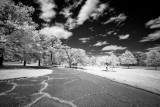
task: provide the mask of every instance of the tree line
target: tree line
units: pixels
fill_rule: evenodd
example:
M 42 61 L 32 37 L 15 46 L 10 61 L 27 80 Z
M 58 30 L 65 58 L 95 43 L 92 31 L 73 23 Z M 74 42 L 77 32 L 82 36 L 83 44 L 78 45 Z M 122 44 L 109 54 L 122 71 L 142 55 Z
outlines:
M 61 40 L 54 36 L 50 37 L 46 35 L 39 34 L 39 30 L 37 30 L 38 25 L 32 20 L 32 15 L 34 11 L 34 9 L 35 8 L 24 5 L 21 3 L 16 4 L 10 0 L 1 0 L 0 3 L 0 37 L 2 42 L 2 39 L 5 43 L 3 45 L 4 50 L 5 50 L 1 56 L 2 57 L 3 55 L 4 60 L 13 61 L 19 61 L 23 62 L 23 65 L 26 66 L 27 62 L 34 61 L 38 61 L 38 66 L 45 65 L 49 66 L 56 65 L 67 65 L 72 68 L 72 65 L 80 65 L 84 66 L 89 65 L 96 66 L 94 65 L 103 66 L 110 65 L 113 67 L 117 65 L 125 65 L 129 67 L 131 65 L 141 65 L 145 66 L 148 65 L 155 66 L 155 70 L 160 64 L 160 54 L 157 50 L 152 50 L 146 53 L 138 52 L 131 52 L 127 50 L 122 54 L 118 56 L 114 55 L 115 54 L 110 55 L 100 56 L 99 57 L 93 56 L 89 57 L 83 49 L 73 48 L 62 44 Z M 1 60 L 1 63 L 3 63 L 3 60 Z

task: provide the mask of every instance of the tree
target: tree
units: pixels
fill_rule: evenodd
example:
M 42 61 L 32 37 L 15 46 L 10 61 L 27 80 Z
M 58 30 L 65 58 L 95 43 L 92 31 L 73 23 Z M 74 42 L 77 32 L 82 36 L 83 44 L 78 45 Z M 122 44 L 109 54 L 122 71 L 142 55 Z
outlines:
M 18 56 L 17 59 L 18 57 L 25 62 L 24 63 L 23 65 L 26 66 L 27 59 L 28 60 L 32 57 L 30 56 L 32 52 L 33 54 L 33 48 L 34 50 L 33 46 L 36 45 L 33 43 L 35 43 L 33 38 L 34 34 L 33 32 L 34 28 L 32 26 L 28 26 L 27 24 L 25 25 L 21 28 L 20 28 L 12 33 L 13 34 L 7 35 L 7 39 L 6 44 L 7 44 L 7 48 L 11 48 L 13 55 L 14 56 Z
M 34 8 L 32 7 L 26 6 L 21 3 L 15 4 L 10 0 L 0 0 L 0 33 L 2 33 L 2 35 L 0 35 L 1 36 L 3 35 L 6 39 L 6 35 L 11 35 L 14 31 L 14 33 L 17 32 L 22 32 L 20 31 L 22 30 L 18 31 L 20 28 L 21 27 L 26 23 L 31 24 L 29 25 L 33 25 L 35 24 L 32 20 L 31 16 L 34 11 Z M 2 64 L 3 64 L 3 60 L 0 60 Z M 16 50 L 18 50 L 17 48 Z M 1 57 L 3 57 L 2 55 Z
M 90 63 L 93 67 L 94 66 L 97 64 L 97 58 L 93 56 L 90 58 Z
M 85 65 L 86 58 L 86 54 L 85 50 L 81 49 L 76 49 L 77 51 L 76 52 L 73 56 L 75 63 L 78 64 Z
M 139 64 L 142 66 L 146 66 L 146 63 L 147 55 L 148 54 L 145 53 L 141 54 Z
M 113 54 L 109 57 L 110 61 L 110 65 L 112 66 L 112 71 L 114 67 L 115 66 L 118 64 L 119 64 L 119 60 L 117 56 Z
M 151 51 L 147 52 L 147 56 L 146 63 L 148 65 L 154 66 L 155 68 L 155 70 L 157 70 L 157 66 L 159 66 L 160 64 L 160 53 L 158 51 L 154 50 L 149 50 Z
M 99 66 L 104 66 L 106 62 L 105 56 L 99 56 L 101 57 L 97 57 L 96 64 Z
M 67 56 L 66 61 L 71 69 L 72 65 L 72 64 L 76 64 L 77 66 L 78 63 L 83 65 L 85 62 L 85 57 L 86 55 L 84 50 L 75 48 L 72 48 L 68 46 L 64 46 L 63 49 L 65 50 L 66 56 Z
M 54 57 L 55 61 L 55 63 L 59 65 L 61 65 L 63 61 L 64 63 L 66 59 L 66 55 L 65 50 L 60 48 L 61 49 L 57 49 L 59 50 L 54 54 L 55 59 Z
M 0 3 L 0 32 L 1 32 L 5 35 L 10 34 L 15 30 L 16 30 L 18 26 L 23 25 L 24 22 L 26 22 L 30 24 L 34 24 L 34 22 L 32 20 L 31 16 L 34 11 L 34 8 L 32 7 L 26 6 L 21 3 L 16 4 L 11 0 L 1 0 Z
M 132 52 L 132 53 L 136 59 L 138 67 L 140 65 L 140 61 L 141 55 L 144 53 L 140 52 Z
M 136 64 L 137 63 L 136 59 L 132 53 L 130 51 L 126 50 L 125 53 L 124 53 L 120 56 L 120 60 L 121 64 L 126 64 L 128 67 L 129 70 L 129 65 L 132 64 Z
M 47 49 L 47 50 L 50 54 L 50 65 L 53 65 L 55 62 L 55 60 L 53 60 L 54 55 L 58 50 L 59 48 L 60 50 L 61 46 L 62 43 L 58 38 L 53 35 L 54 36 L 49 37 L 46 37 Z
M 101 66 L 106 66 L 107 64 L 107 67 L 110 63 L 110 57 L 108 56 L 99 56 L 101 57 L 97 57 L 96 64 L 100 65 Z

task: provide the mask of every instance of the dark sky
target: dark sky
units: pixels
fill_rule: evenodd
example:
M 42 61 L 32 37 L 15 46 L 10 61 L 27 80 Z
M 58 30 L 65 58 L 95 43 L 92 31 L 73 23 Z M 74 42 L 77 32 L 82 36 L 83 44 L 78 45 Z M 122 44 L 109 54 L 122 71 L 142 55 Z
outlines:
M 87 54 L 100 55 L 104 55 L 108 53 L 121 53 L 126 50 L 147 52 L 146 51 L 155 49 L 160 51 L 160 18 L 159 5 L 158 1 L 152 0 L 146 0 L 144 3 L 140 0 L 32 0 L 34 1 L 28 0 L 18 0 L 26 4 L 34 7 L 36 11 L 33 16 L 33 20 L 40 25 L 39 30 L 43 33 L 49 35 L 47 36 L 55 35 L 61 39 L 62 37 L 62 42 L 74 48 L 81 48 L 86 50 Z

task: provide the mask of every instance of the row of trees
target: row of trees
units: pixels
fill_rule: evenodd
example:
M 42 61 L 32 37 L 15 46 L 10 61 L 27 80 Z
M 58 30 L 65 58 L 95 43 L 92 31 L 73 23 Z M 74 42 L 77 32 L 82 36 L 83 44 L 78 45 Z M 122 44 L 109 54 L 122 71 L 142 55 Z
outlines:
M 156 70 L 159 65 L 160 67 L 160 52 L 159 52 L 155 50 L 150 50 L 150 51 L 146 53 L 138 52 L 133 52 L 133 53 L 127 50 L 126 49 L 125 53 L 124 53 L 119 56 L 117 56 L 113 54 L 109 56 L 95 57 L 94 56 L 90 58 L 91 64 L 92 65 L 109 65 L 113 67 L 117 65 L 124 65 L 128 66 L 128 70 L 130 65 L 147 66 L 147 65 L 150 66 L 154 66 Z
M 19 61 L 23 62 L 23 65 L 26 66 L 26 63 L 32 61 L 32 60 L 37 61 L 39 66 L 42 64 L 45 65 L 64 64 L 68 64 L 70 68 L 73 65 L 90 65 L 94 66 L 97 65 L 101 66 L 108 65 L 115 66 L 119 64 L 127 65 L 129 69 L 129 66 L 134 64 L 141 65 L 150 65 L 155 66 L 156 69 L 160 64 L 160 53 L 157 51 L 150 51 L 147 53 L 133 52 L 132 54 L 130 51 L 126 51 L 126 52 L 119 56 L 114 55 L 97 57 L 94 56 L 90 57 L 87 56 L 85 50 L 82 49 L 72 48 L 68 46 L 64 45 L 62 45 L 62 43 L 57 37 L 53 36 L 49 37 L 45 35 L 40 34 L 38 30 L 36 28 L 38 25 L 33 22 L 31 17 L 33 12 L 34 12 L 34 8 L 33 7 L 29 7 L 22 4 L 21 3 L 15 4 L 10 0 L 1 0 L 0 3 L 0 37 L 5 41 L 5 45 L 4 46 L 5 50 L 4 54 L 5 60 L 15 61 Z

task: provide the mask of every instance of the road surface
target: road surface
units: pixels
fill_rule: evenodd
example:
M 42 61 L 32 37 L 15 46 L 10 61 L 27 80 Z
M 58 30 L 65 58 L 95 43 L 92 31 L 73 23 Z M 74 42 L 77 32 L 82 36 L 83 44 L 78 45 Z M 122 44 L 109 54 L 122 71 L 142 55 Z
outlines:
M 108 79 L 89 74 L 81 71 L 77 71 L 72 69 L 58 68 L 53 68 L 53 70 L 52 74 L 47 75 L 38 77 L 36 78 L 23 78 L 6 80 L 0 81 L 0 107 L 160 107 L 160 96 L 152 93 L 148 92 L 112 81 Z

